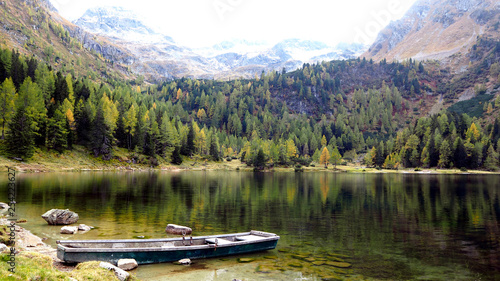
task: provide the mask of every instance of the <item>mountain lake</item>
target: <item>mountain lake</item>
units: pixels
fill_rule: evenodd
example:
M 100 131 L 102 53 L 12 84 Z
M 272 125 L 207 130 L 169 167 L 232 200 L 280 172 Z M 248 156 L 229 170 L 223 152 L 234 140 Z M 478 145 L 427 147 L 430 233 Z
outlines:
M 366 280 L 500 280 L 500 175 L 463 175 L 383 173 L 377 174 L 316 172 L 306 173 L 254 173 L 234 171 L 193 171 L 167 172 L 154 171 L 150 172 L 102 172 L 17 174 L 17 218 L 27 219 L 21 225 L 40 237 L 48 238 L 45 242 L 55 247 L 58 239 L 118 239 L 175 237 L 164 232 L 168 223 L 191 226 L 194 236 L 259 230 L 276 233 L 281 237 L 275 250 L 216 259 L 196 260 L 189 267 L 170 263 L 143 265 L 131 272 L 142 280 Z M 69 209 L 79 214 L 79 222 L 96 227 L 87 233 L 71 235 L 59 234 L 61 226 L 50 226 L 40 216 L 52 208 Z M 7 186 L 7 176 L 0 178 L 0 186 Z M 5 191 L 0 196 L 0 202 L 7 202 Z

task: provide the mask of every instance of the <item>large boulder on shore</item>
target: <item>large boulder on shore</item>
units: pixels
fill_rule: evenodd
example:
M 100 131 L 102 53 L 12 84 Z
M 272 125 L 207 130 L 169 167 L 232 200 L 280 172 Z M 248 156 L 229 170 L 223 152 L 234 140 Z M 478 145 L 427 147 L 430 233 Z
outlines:
M 174 224 L 168 224 L 165 230 L 168 233 L 178 235 L 188 235 L 192 233 L 192 229 L 188 227 Z
M 119 259 L 117 263 L 117 267 L 126 271 L 129 271 L 134 269 L 138 267 L 138 264 L 136 260 L 134 259 Z
M 42 215 L 42 219 L 43 218 L 51 225 L 67 225 L 72 224 L 77 222 L 79 218 L 78 214 L 67 209 L 66 210 L 58 209 L 51 209 Z
M 130 276 L 130 274 L 122 269 L 121 269 L 116 266 L 115 266 L 108 262 L 100 262 L 99 266 L 106 269 L 114 272 L 116 277 L 121 281 L 123 281 L 128 280 L 128 279 Z

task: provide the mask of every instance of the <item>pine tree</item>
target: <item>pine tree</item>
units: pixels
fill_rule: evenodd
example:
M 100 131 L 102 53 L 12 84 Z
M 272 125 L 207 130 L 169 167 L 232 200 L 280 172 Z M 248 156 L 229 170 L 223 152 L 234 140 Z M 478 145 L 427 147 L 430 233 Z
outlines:
M 444 140 L 441 145 L 439 151 L 440 151 L 440 155 L 439 159 L 438 166 L 442 168 L 448 167 L 450 163 L 450 159 L 452 154 L 451 148 L 449 144 L 448 140 Z
M 334 166 L 335 169 L 338 164 L 339 164 L 342 158 L 342 157 L 337 147 L 335 146 L 332 153 L 331 158 L 330 158 L 332 163 Z
M 31 118 L 23 105 L 21 107 L 17 109 L 16 113 L 12 119 L 9 124 L 9 133 L 6 138 L 8 152 L 11 156 L 16 157 L 20 157 L 24 159 L 33 157 L 34 151 L 34 135 L 32 123 Z
M 30 77 L 27 77 L 21 85 L 19 89 L 17 98 L 16 99 L 16 108 L 24 107 L 28 115 L 30 116 L 31 124 L 33 128 L 33 133 L 38 134 L 44 135 L 44 132 L 39 132 L 39 123 L 43 123 L 44 119 L 46 118 L 47 110 L 43 99 L 41 90 L 36 83 L 33 83 Z
M 161 135 L 161 142 L 163 149 L 163 156 L 167 158 L 170 158 L 175 149 L 180 146 L 180 141 L 179 136 L 175 127 L 170 121 L 168 116 L 165 113 L 162 118 L 161 131 L 160 129 Z

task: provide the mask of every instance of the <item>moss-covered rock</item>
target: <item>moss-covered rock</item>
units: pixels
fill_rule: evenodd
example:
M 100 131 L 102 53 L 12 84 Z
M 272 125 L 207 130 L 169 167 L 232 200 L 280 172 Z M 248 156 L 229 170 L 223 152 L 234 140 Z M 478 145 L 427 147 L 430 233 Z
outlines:
M 236 260 L 240 263 L 248 263 L 252 262 L 256 260 L 255 258 L 239 258 Z
M 259 273 L 270 273 L 277 270 L 274 269 L 276 268 L 266 265 L 260 265 L 256 267 L 255 271 Z
M 292 254 L 291 257 L 295 259 L 302 260 L 306 260 L 308 257 L 309 256 L 297 254 Z
M 282 248 L 278 249 L 278 252 L 286 253 L 290 252 L 290 248 Z

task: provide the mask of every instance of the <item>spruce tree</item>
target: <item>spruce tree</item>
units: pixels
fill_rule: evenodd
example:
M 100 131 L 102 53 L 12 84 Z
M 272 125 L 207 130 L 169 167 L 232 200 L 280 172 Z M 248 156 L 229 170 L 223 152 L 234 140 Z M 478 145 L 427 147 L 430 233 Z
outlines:
M 211 137 L 209 153 L 212 158 L 213 161 L 220 161 L 221 159 L 221 155 L 219 149 L 219 145 L 217 137 L 216 138 L 215 133 L 213 133 Z
M 490 145 L 487 151 L 487 154 L 486 159 L 484 165 L 486 169 L 493 171 L 498 169 L 499 159 L 499 154 L 494 150 L 493 145 Z
M 175 148 L 172 154 L 171 159 L 171 163 L 177 165 L 183 164 L 182 163 L 182 158 L 180 154 L 180 147 L 175 147 Z
M 95 157 L 102 155 L 104 160 L 109 160 L 112 155 L 112 135 L 107 127 L 105 122 L 102 108 L 98 107 L 94 121 L 92 123 L 91 136 L 91 140 L 90 145 Z
M 253 162 L 254 167 L 259 168 L 257 169 L 262 169 L 265 167 L 266 161 L 266 157 L 261 147 L 255 157 L 254 161 Z
M 194 142 L 195 138 L 195 134 L 193 126 L 193 123 L 191 122 L 187 136 L 187 141 L 185 147 L 183 147 L 182 155 L 183 154 L 187 156 L 191 156 L 193 153 L 195 149 L 195 145 Z
M 54 112 L 54 116 L 48 120 L 47 131 L 47 146 L 52 149 L 54 149 L 59 152 L 63 152 L 65 148 L 67 148 L 68 139 L 67 137 L 69 132 L 67 127 L 67 123 L 66 116 L 62 112 L 60 108 L 59 108 Z
M 19 107 L 16 112 L 9 124 L 9 133 L 6 138 L 8 153 L 13 157 L 19 157 L 24 159 L 31 158 L 34 152 L 34 137 L 35 137 L 32 126 L 32 121 L 26 110 L 24 106 Z

